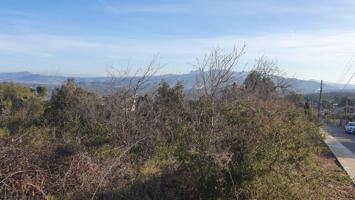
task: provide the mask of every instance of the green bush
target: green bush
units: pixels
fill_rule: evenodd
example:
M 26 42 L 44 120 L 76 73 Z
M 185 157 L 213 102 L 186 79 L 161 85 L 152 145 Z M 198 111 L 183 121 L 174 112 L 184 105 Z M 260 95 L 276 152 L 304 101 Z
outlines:
M 26 87 L 8 84 L 0 85 L 1 112 L 0 117 L 0 153 L 6 156 L 0 161 L 0 178 L 7 186 L 6 191 L 0 184 L 0 195 L 7 193 L 37 199 L 45 198 L 60 199 L 90 199 L 96 191 L 96 199 L 284 199 L 326 199 L 331 192 L 330 188 L 351 184 L 349 180 L 335 172 L 326 170 L 319 160 L 319 156 L 324 149 L 318 125 L 311 113 L 304 110 L 301 97 L 297 95 L 275 98 L 276 92 L 270 97 L 263 90 L 253 94 L 253 86 L 266 83 L 269 88 L 273 87 L 268 77 L 261 82 L 254 82 L 262 77 L 256 73 L 248 78 L 248 88 L 228 91 L 217 96 L 213 101 L 209 98 L 187 99 L 184 95 L 181 83 L 171 88 L 166 82 L 162 82 L 153 95 L 129 96 L 129 90 L 121 90 L 110 97 L 101 98 L 76 86 L 74 81 L 70 80 L 55 91 L 48 101 L 39 97 Z
M 6 128 L 0 128 L 0 139 L 8 139 L 10 136 L 10 131 Z

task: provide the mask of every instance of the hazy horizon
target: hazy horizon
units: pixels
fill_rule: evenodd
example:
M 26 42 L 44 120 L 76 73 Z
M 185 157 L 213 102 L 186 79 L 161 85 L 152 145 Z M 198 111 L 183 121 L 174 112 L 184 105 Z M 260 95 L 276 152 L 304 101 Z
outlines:
M 26 73 L 38 75 L 49 76 L 55 76 L 71 78 L 109 78 L 113 75 L 107 74 L 109 73 L 102 75 L 95 75 L 75 74 L 71 74 L 51 73 L 44 73 L 38 72 L 40 73 L 28 71 L 0 71 L 0 75 L 2 73 Z M 176 73 L 159 73 L 159 72 L 153 75 L 153 76 L 157 76 L 176 75 L 184 75 L 192 73 L 198 70 L 192 70 L 188 72 Z M 312 79 L 302 79 L 302 78 L 287 76 L 286 74 L 285 78 L 294 79 L 305 81 L 314 81 L 319 82 L 322 80 Z M 345 83 L 339 83 L 335 81 L 333 81 L 323 80 L 324 83 L 336 84 L 345 85 Z M 233 71 L 236 73 L 244 73 L 244 72 L 248 73 L 250 71 Z M 124 77 L 128 77 L 131 75 L 127 75 Z M 135 75 L 138 77 L 141 75 Z M 349 85 L 354 85 L 353 83 Z

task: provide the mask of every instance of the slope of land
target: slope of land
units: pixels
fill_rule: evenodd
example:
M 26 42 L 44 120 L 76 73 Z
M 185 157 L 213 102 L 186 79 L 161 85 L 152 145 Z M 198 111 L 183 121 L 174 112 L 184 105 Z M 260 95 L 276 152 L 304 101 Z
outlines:
M 12 82 L 24 84 L 31 86 L 42 85 L 46 85 L 50 90 L 60 85 L 66 81 L 69 77 L 65 76 L 45 75 L 35 74 L 27 72 L 1 73 L 0 71 L 0 82 Z M 172 74 L 152 76 L 149 81 L 147 89 L 151 89 L 155 86 L 162 80 L 166 80 L 169 84 L 174 85 L 180 80 L 184 86 L 186 90 L 190 90 L 196 87 L 197 83 L 196 78 L 199 72 L 193 71 L 187 74 Z M 102 92 L 108 86 L 106 85 L 112 84 L 112 77 L 71 77 L 76 79 L 78 85 L 86 89 L 98 92 Z M 293 78 L 287 79 L 287 80 L 292 88 L 297 92 L 303 94 L 308 94 L 318 92 L 320 84 L 319 81 L 309 80 L 302 80 Z M 332 92 L 341 90 L 344 86 L 341 84 L 329 83 L 325 83 L 323 87 L 323 92 Z M 234 76 L 237 84 L 242 84 L 248 74 L 247 72 L 235 72 Z M 115 83 L 118 84 L 128 85 L 130 80 L 135 79 L 134 77 L 126 77 L 122 78 L 116 78 Z M 347 91 L 355 89 L 355 86 L 351 85 L 347 86 Z

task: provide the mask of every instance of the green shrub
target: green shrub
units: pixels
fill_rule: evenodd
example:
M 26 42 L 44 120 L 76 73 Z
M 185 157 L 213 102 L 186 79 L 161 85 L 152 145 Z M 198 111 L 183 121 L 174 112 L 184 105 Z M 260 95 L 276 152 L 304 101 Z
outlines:
M 0 128 L 0 139 L 8 139 L 10 136 L 10 131 L 6 128 Z
M 6 155 L 0 164 L 0 180 L 4 180 L 9 187 L 6 191 L 14 195 L 18 190 L 21 195 L 62 199 L 89 199 L 96 190 L 96 199 L 244 199 L 327 199 L 330 192 L 328 183 L 339 184 L 351 184 L 349 180 L 333 171 L 325 170 L 318 158 L 324 148 L 318 125 L 310 113 L 305 111 L 301 103 L 302 99 L 297 95 L 280 98 L 272 98 L 262 91 L 257 94 L 250 93 L 253 89 L 256 76 L 249 78 L 247 92 L 243 89 L 221 94 L 214 99 L 204 97 L 186 100 L 181 83 L 172 88 L 164 81 L 152 96 L 131 97 L 123 90 L 122 94 L 112 95 L 109 99 L 101 98 L 76 86 L 73 80 L 69 80 L 66 84 L 54 91 L 48 102 L 36 96 L 29 88 L 12 85 L 0 85 L 0 128 L 0 139 L 20 138 L 13 142 L 1 141 L 0 149 L 2 154 Z M 273 86 L 270 79 L 266 79 L 256 85 L 266 83 L 269 88 Z M 0 195 L 5 192 L 4 188 L 0 186 Z M 132 102 L 136 103 L 134 109 L 130 109 Z M 274 90 L 273 97 L 278 94 Z

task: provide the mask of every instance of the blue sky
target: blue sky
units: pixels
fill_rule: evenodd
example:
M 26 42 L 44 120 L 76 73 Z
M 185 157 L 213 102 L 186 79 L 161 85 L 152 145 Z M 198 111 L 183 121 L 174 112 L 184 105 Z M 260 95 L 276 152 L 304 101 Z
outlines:
M 202 56 L 213 48 L 218 46 L 227 50 L 235 45 L 240 46 L 246 43 L 246 53 L 240 63 L 239 70 L 250 69 L 257 57 L 264 56 L 278 61 L 279 67 L 291 77 L 307 79 L 321 79 L 337 82 L 343 70 L 349 63 L 355 52 L 355 0 L 349 0 L 222 0 L 131 0 L 127 1 L 111 0 L 63 0 L 59 1 L 41 0 L 0 0 L 0 71 L 28 71 L 37 73 L 91 76 L 107 76 L 107 70 L 112 66 L 119 69 L 142 67 L 158 54 L 163 67 L 160 73 L 185 73 L 194 69 L 193 64 L 196 58 Z M 345 76 L 343 82 L 347 81 Z

